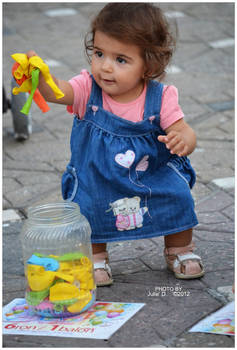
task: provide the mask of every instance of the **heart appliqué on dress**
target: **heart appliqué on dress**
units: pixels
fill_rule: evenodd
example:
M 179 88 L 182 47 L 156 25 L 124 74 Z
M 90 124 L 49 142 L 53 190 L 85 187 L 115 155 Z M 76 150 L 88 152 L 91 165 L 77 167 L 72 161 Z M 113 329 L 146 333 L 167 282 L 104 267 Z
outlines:
M 127 150 L 125 154 L 121 153 L 120 153 L 115 156 L 115 161 L 120 165 L 126 168 L 130 168 L 133 163 L 135 158 L 135 153 L 131 150 Z
M 155 119 L 157 117 L 153 116 L 150 116 L 149 119 L 150 123 L 152 124 L 152 123 Z
M 95 115 L 98 110 L 98 106 L 94 105 L 92 107 L 93 114 Z
M 146 154 L 142 159 L 137 165 L 136 167 L 136 171 L 146 171 L 147 167 L 148 169 L 149 164 L 148 160 L 149 158 L 148 154 L 147 156 Z

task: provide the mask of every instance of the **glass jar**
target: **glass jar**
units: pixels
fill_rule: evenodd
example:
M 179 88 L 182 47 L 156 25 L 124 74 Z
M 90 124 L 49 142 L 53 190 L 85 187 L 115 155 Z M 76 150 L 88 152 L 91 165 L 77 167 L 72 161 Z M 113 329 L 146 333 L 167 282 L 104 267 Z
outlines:
M 69 317 L 80 313 L 87 310 L 94 302 L 96 298 L 96 286 L 94 280 L 91 241 L 91 229 L 87 220 L 80 212 L 80 208 L 75 202 L 63 202 L 46 204 L 41 206 L 32 207 L 28 209 L 28 218 L 25 222 L 20 235 L 23 252 L 24 266 L 27 285 L 26 288 L 26 301 L 32 311 L 40 316 L 51 317 Z

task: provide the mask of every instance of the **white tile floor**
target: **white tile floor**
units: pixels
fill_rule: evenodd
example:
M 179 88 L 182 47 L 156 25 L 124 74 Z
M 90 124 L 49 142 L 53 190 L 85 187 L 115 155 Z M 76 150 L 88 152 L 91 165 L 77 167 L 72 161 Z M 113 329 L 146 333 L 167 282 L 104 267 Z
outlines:
M 2 219 L 3 223 L 5 223 L 11 221 L 17 221 L 21 220 L 21 218 L 17 212 L 15 210 L 11 209 L 6 209 L 8 210 L 3 210 L 2 215 Z
M 227 177 L 225 178 L 220 178 L 212 180 L 213 183 L 219 187 L 220 187 L 224 189 L 230 189 L 235 187 L 235 178 L 233 177 Z
M 70 8 L 59 8 L 55 9 L 47 10 L 45 13 L 46 16 L 52 17 L 67 16 L 76 15 L 77 13 L 78 12 L 74 9 Z
M 232 38 L 228 38 L 224 39 L 210 42 L 209 41 L 209 45 L 213 48 L 223 48 L 227 47 L 234 46 L 235 42 L 236 41 Z

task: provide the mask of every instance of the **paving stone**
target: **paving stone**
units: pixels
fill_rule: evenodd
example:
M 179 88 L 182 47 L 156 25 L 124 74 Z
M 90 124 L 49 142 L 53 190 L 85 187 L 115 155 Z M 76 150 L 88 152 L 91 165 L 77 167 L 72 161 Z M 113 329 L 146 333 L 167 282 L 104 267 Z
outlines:
M 202 141 L 198 140 L 198 148 L 199 152 L 195 152 L 191 155 L 190 159 L 195 170 L 202 182 L 209 182 L 215 178 L 222 178 L 231 176 L 235 176 L 233 171 L 232 168 L 234 164 L 234 151 L 232 148 L 226 149 L 224 148 L 220 149 L 216 149 L 212 147 L 208 149 L 205 143 L 207 141 Z M 222 159 L 225 159 L 225 166 L 223 166 Z M 228 151 L 228 158 L 224 156 Z M 216 143 L 216 141 L 213 140 L 213 143 Z M 222 144 L 224 142 L 218 141 Z
M 196 33 L 197 38 L 201 38 L 205 37 L 205 41 L 207 41 L 207 44 L 211 46 L 210 43 L 211 42 L 216 42 L 220 40 L 220 38 L 222 39 L 226 39 L 226 36 L 223 31 L 224 30 L 224 26 L 220 23 L 223 21 L 218 21 L 219 23 L 218 28 L 213 29 L 215 28 L 214 21 L 216 20 L 212 19 L 212 21 L 208 21 L 208 24 L 206 25 L 201 25 L 203 22 L 204 24 L 205 19 L 204 18 L 200 20 L 200 28 L 200 29 L 198 33 Z
M 228 141 L 234 141 L 234 139 L 233 135 L 228 135 L 230 134 L 224 131 L 218 126 L 219 127 L 214 127 L 211 129 L 208 128 L 204 131 L 203 129 L 202 131 L 198 130 L 196 134 L 199 141 L 200 140 L 209 140 L 213 138 L 214 138 L 216 142 L 218 140 L 227 142 Z
M 158 269 L 153 271 L 141 272 L 136 273 L 128 275 L 117 275 L 115 281 L 118 283 L 131 284 L 135 283 L 144 286 L 144 292 L 147 297 L 150 295 L 149 291 L 155 290 L 155 288 L 162 287 L 166 287 L 168 286 L 174 288 L 178 285 L 186 290 L 196 289 L 200 289 L 200 290 L 204 288 L 202 281 L 202 279 L 194 279 L 190 284 L 190 280 L 177 280 L 172 272 L 165 267 L 164 269 Z M 162 294 L 159 299 L 166 301 L 166 297 L 162 298 Z
M 151 240 L 141 239 L 137 240 L 131 241 L 125 241 L 109 243 L 109 247 L 110 261 L 113 262 L 131 259 L 131 257 L 134 259 L 140 257 L 141 257 L 146 254 L 150 251 L 156 250 L 156 247 Z
M 155 271 L 156 270 L 166 270 L 166 263 L 163 255 L 163 251 L 164 247 L 161 248 L 163 249 L 160 249 L 154 252 L 147 252 L 141 259 L 145 264 L 147 266 L 151 269 Z
M 212 108 L 214 111 L 221 112 L 219 111 L 233 110 L 234 108 L 234 100 L 230 101 L 220 102 L 213 103 L 209 103 L 208 106 Z
M 228 164 L 229 159 L 233 160 L 233 155 L 232 150 L 234 149 L 234 145 L 233 142 L 226 142 L 224 141 L 220 142 L 219 140 L 215 140 L 214 138 L 211 140 L 200 140 L 199 142 L 199 146 L 205 149 L 208 154 L 207 150 L 210 150 L 213 154 L 216 151 L 220 152 L 220 158 L 222 159 L 224 158 L 221 158 L 222 154 L 223 151 L 228 152 L 229 158 L 228 156 L 227 160 L 225 156 L 225 164 Z
M 233 293 L 233 285 L 229 286 L 221 286 L 217 288 L 217 292 L 221 293 L 222 294 L 227 298 L 229 302 L 233 301 L 235 298 L 234 294 Z
M 106 3 L 102 2 L 103 3 L 95 3 L 97 2 L 93 3 L 93 6 L 88 6 L 87 4 L 83 3 L 79 4 L 80 7 L 78 8 L 81 10 L 79 10 L 82 14 L 83 16 L 89 20 L 91 20 L 95 14 L 96 14 L 104 7 Z M 70 6 L 73 6 L 71 3 Z M 75 6 L 78 7 L 78 4 Z
M 37 171 L 39 172 L 31 171 L 30 172 L 24 171 L 12 171 L 8 170 L 10 171 L 5 171 L 6 176 L 12 176 L 17 179 L 18 183 L 21 184 L 17 189 L 15 189 L 10 186 L 6 187 L 5 190 L 6 196 L 10 198 L 15 197 L 15 192 L 18 193 L 22 191 L 22 186 L 25 186 L 26 189 L 32 186 L 33 185 L 39 185 L 41 184 L 46 185 L 51 187 L 53 185 L 55 188 L 55 184 L 59 184 L 58 187 L 60 187 L 61 179 L 61 174 L 56 174 L 52 172 L 43 172 Z M 25 195 L 29 196 L 31 195 L 27 194 Z M 32 193 L 32 190 L 29 192 Z
M 181 72 L 182 70 L 182 69 L 175 65 L 171 65 L 169 66 L 168 66 L 166 70 L 167 74 L 177 74 Z
M 233 269 L 229 269 L 231 270 L 214 271 L 210 272 L 207 271 L 202 279 L 202 284 L 206 286 L 205 290 L 209 293 L 210 290 L 215 291 L 221 285 L 227 285 L 232 283 L 233 285 L 234 278 L 234 274 Z M 221 299 L 219 298 L 216 299 L 218 300 L 225 303 L 228 301 L 223 301 L 223 296 Z M 216 296 L 212 294 L 211 295 L 212 297 L 216 298 Z M 213 293 L 216 294 L 216 293 L 217 292 Z
M 121 347 L 121 338 L 125 347 L 148 347 L 151 343 L 151 341 L 163 344 L 163 338 L 157 334 L 157 327 L 159 324 L 159 317 L 157 317 L 159 314 L 159 305 L 157 305 L 156 310 L 156 315 L 154 318 L 154 306 L 149 310 L 145 307 L 129 321 L 130 325 L 126 324 L 116 332 L 114 336 L 108 342 L 110 346 L 117 347 Z M 143 329 L 145 332 L 138 332 L 137 329 Z
M 63 65 L 62 62 L 52 59 L 44 59 L 44 62 L 50 67 L 61 67 Z
M 166 79 L 165 82 L 166 83 L 172 84 L 178 87 L 181 102 L 183 97 L 191 96 L 201 99 L 203 95 L 205 97 L 206 95 L 213 96 L 210 98 L 215 100 L 221 95 L 222 95 L 221 91 L 224 91 L 232 86 L 233 89 L 233 74 L 224 74 L 221 78 L 216 74 L 211 74 L 199 72 L 198 73 L 188 72 L 183 72 L 178 75 L 176 74 L 169 76 L 169 80 Z M 193 84 L 193 81 L 196 81 L 197 76 L 200 81 L 200 84 Z M 211 92 L 210 91 L 210 85 L 209 87 L 210 80 L 212 81 Z M 207 117 L 206 114 L 204 119 Z
M 11 275 L 24 276 L 24 270 L 22 254 L 22 249 L 21 244 L 19 238 L 19 236 L 11 235 L 5 235 L 3 238 L 3 258 L 4 262 L 3 267 L 3 273 L 5 273 Z
M 19 298 L 23 295 L 24 298 L 24 294 L 26 286 L 24 275 L 18 276 L 20 275 L 10 275 L 8 274 L 3 276 L 3 294 L 5 295 L 12 292 L 13 290 L 15 293 L 19 293 L 18 296 Z M 11 300 L 7 301 L 10 302 Z
M 4 306 L 11 302 L 13 300 L 17 298 L 24 298 L 25 296 L 25 287 L 23 287 L 24 282 L 24 278 L 23 277 L 21 278 L 22 284 L 22 290 L 15 290 L 13 287 L 12 289 L 7 291 L 3 288 L 3 290 L 2 305 Z M 19 286 L 18 285 L 17 281 L 14 285 L 14 287 L 17 286 Z
M 19 148 L 12 149 L 9 153 L 13 159 L 22 160 L 28 159 L 30 164 L 30 162 L 47 162 L 49 161 L 52 162 L 55 160 L 63 160 L 68 158 L 69 153 L 69 149 L 65 148 L 61 141 L 53 140 L 55 141 L 46 141 L 43 143 L 38 143 L 36 144 L 32 143 L 28 143 L 27 145 L 19 147 Z M 24 147 L 24 151 L 20 152 L 22 147 Z
M 3 196 L 2 203 L 2 208 L 5 209 L 11 209 L 12 208 L 12 204 L 5 198 Z
M 17 238 L 19 234 L 19 233 L 21 230 L 24 220 L 22 220 L 20 221 L 10 222 L 8 226 L 4 228 L 4 235 L 3 239 L 5 236 L 6 235 L 15 235 L 16 237 L 17 240 L 19 238 Z M 14 239 L 14 237 L 11 238 Z
M 81 347 L 104 348 L 109 347 L 108 341 L 101 340 L 77 338 L 48 337 L 36 336 L 16 335 L 18 336 L 10 335 L 3 335 L 3 346 L 8 348 L 7 343 L 11 347 L 18 347 L 23 348 L 27 347 L 46 348 L 50 347 L 57 348 L 65 347 L 76 348 Z
M 174 64 L 176 64 L 179 66 L 181 63 L 183 68 L 185 63 L 186 62 L 198 56 L 200 57 L 201 54 L 207 50 L 206 44 L 202 42 L 198 42 L 196 39 L 196 42 L 184 42 L 181 47 L 179 44 L 178 46 L 175 53 L 174 60 Z
M 174 341 L 173 346 L 179 348 L 200 348 L 204 347 L 207 348 L 223 348 L 234 347 L 234 337 L 229 336 L 212 334 L 202 333 L 187 333 L 182 335 L 178 338 L 178 339 Z
M 221 63 L 218 56 L 219 56 L 223 56 L 223 60 L 224 60 L 225 54 L 221 52 L 217 55 L 215 51 L 215 50 L 205 48 L 207 49 L 203 50 L 200 54 L 202 58 L 200 61 L 200 55 L 197 55 L 191 59 L 185 62 L 179 64 L 181 68 L 187 72 L 196 73 L 201 72 L 205 72 L 209 74 L 213 74 L 218 73 L 221 68 Z M 233 65 L 229 66 L 230 72 L 233 68 L 234 62 L 232 60 L 232 64 Z
M 21 188 L 21 186 L 15 179 L 7 178 L 3 178 L 3 187 L 6 192 L 9 188 L 12 191 L 14 191 L 20 188 Z
M 77 14 L 77 11 L 73 10 L 75 9 L 68 8 L 54 8 L 56 9 L 47 10 L 45 13 L 45 15 L 50 17 L 67 16 L 71 16 Z
M 212 182 L 219 187 L 225 189 L 230 189 L 235 187 L 235 178 L 233 177 L 225 177 L 227 178 L 223 178 L 213 179 Z
M 190 307 L 191 308 L 198 308 L 198 305 L 201 309 L 202 308 L 206 305 L 212 306 L 214 308 L 218 307 L 218 305 L 215 300 L 213 300 L 207 292 L 203 290 L 195 290 L 187 287 L 185 288 L 179 287 L 182 289 L 178 292 L 176 292 L 170 293 L 170 296 L 167 296 L 169 305 L 174 307 L 172 308 L 182 309 L 187 308 L 188 311 Z
M 213 48 L 217 48 L 215 49 L 228 47 L 230 46 L 234 46 L 235 41 L 234 40 L 233 38 L 226 38 L 224 39 L 223 39 L 215 41 L 209 42 L 209 45 Z
M 196 206 L 196 211 L 200 213 L 207 212 L 219 211 L 224 209 L 233 203 L 233 198 L 229 195 L 223 191 L 219 190 L 221 191 L 216 192 L 209 196 L 205 199 L 199 202 Z
M 219 19 L 223 20 L 225 18 L 226 21 L 231 21 L 234 8 L 234 6 L 231 2 L 226 7 L 224 3 L 218 3 L 214 4 L 212 3 L 209 7 L 208 3 L 192 3 L 192 5 L 187 8 L 186 12 L 191 16 L 197 17 L 198 18 L 202 18 L 206 20 L 208 20 L 210 17 L 216 20 Z M 218 22 L 218 26 L 220 24 L 219 20 Z M 185 8 L 187 7 L 186 5 Z
M 138 259 L 132 258 L 134 259 L 120 261 L 118 265 L 118 262 L 111 262 L 110 264 L 112 271 L 113 275 L 115 276 L 119 274 L 125 275 L 123 274 L 129 275 L 137 272 L 146 271 L 150 269 L 146 266 Z
M 206 231 L 204 230 L 209 231 L 214 233 L 218 232 L 222 232 L 224 236 L 224 234 L 231 233 L 233 234 L 235 230 L 234 223 L 235 222 L 230 222 L 226 217 L 220 213 L 212 212 L 203 212 L 198 214 L 199 223 L 196 227 L 197 230 Z M 204 222 L 202 221 L 204 217 L 205 216 L 210 218 L 209 222 Z M 212 222 L 211 218 L 214 218 Z
M 230 218 L 233 222 L 235 218 L 235 209 L 233 205 L 230 205 L 230 206 L 226 208 L 223 210 L 222 209 L 222 213 L 226 215 L 226 217 Z
M 211 228 L 211 225 L 216 224 L 225 223 L 228 221 L 226 217 L 222 214 L 218 212 L 214 212 L 210 211 L 208 212 L 204 211 L 204 212 L 199 213 L 199 225 L 203 224 L 205 225 L 209 225 Z
M 21 185 L 25 186 L 40 184 L 56 184 L 61 181 L 61 176 L 52 172 L 51 173 L 47 172 L 36 172 L 32 171 L 32 172 L 25 174 L 23 175 L 25 176 L 19 176 L 19 181 L 23 184 Z
M 32 203 L 36 201 L 39 201 L 43 196 L 45 199 L 45 193 L 47 196 L 51 192 L 55 192 L 55 189 L 59 189 L 57 188 L 60 187 L 60 184 L 53 184 L 49 183 L 44 184 L 40 183 L 41 184 L 36 184 L 33 186 L 27 186 L 23 187 L 16 191 L 12 192 L 8 192 L 6 195 L 7 200 L 16 208 L 27 207 Z
M 185 314 L 181 314 L 180 310 L 184 310 L 182 305 L 181 309 L 178 307 L 173 308 L 171 312 L 167 312 L 167 314 L 160 316 L 157 325 L 157 331 L 161 336 L 168 340 L 172 334 L 172 337 L 176 337 L 182 333 L 183 329 L 187 329 L 190 325 L 190 320 L 194 324 L 221 306 L 216 300 L 216 302 L 210 297 L 210 303 L 205 304 L 205 307 L 201 309 L 200 307 L 186 309 Z M 179 322 L 176 321 L 179 320 Z
M 165 345 L 155 344 L 152 345 L 148 347 L 151 348 L 162 348 L 167 347 Z
M 224 167 L 220 167 L 220 165 L 216 164 L 215 163 L 212 167 L 210 163 L 209 162 L 209 166 L 206 164 L 204 164 L 202 171 L 201 168 L 198 166 L 195 167 L 196 173 L 196 174 L 203 183 L 207 184 L 211 182 L 213 178 L 213 174 L 215 174 L 215 176 L 221 177 L 234 176 L 235 174 L 231 164 L 228 166 Z
M 185 14 L 183 12 L 179 11 L 167 11 L 166 13 L 165 11 L 165 16 L 169 18 L 180 18 L 185 17 Z
M 221 125 L 221 129 L 225 131 L 226 131 L 227 134 L 228 132 L 229 137 L 232 136 L 234 141 L 234 130 L 235 130 L 234 126 L 235 122 L 234 117 L 231 116 L 231 119 L 226 122 L 225 123 Z
M 197 202 L 202 199 L 207 197 L 207 196 L 211 195 L 212 191 L 209 187 L 202 183 L 197 179 L 196 182 L 195 186 L 193 187 L 191 192 L 195 203 L 199 203 Z
M 53 170 L 53 166 L 52 166 L 46 162 L 48 161 L 39 162 L 32 160 L 31 159 L 27 160 L 22 159 L 21 161 L 17 160 L 10 160 L 4 165 L 5 167 L 5 169 L 13 170 L 17 170 L 17 171 L 21 170 L 28 171 L 34 170 L 51 171 Z
M 224 242 L 215 242 L 209 241 L 208 244 L 204 241 L 197 241 L 196 244 L 199 254 L 203 261 L 205 268 L 205 272 L 216 271 L 221 271 L 224 275 L 226 270 L 230 270 L 234 268 L 234 260 L 233 256 L 234 248 L 233 243 L 228 241 Z M 205 278 L 205 275 L 202 279 L 202 282 Z M 216 256 L 218 253 L 218 261 Z
M 211 226 L 206 227 L 206 229 L 205 230 L 205 226 L 200 225 L 200 226 L 201 227 L 197 226 L 194 234 L 194 237 L 198 238 L 199 240 L 208 242 L 209 241 L 219 241 L 219 242 L 228 240 L 228 241 L 233 243 L 235 242 L 235 238 L 233 232 L 225 232 L 227 231 L 226 227 L 223 231 L 219 226 L 215 226 L 218 228 L 215 230 L 215 227 Z M 219 232 L 216 230 L 219 229 Z
M 66 169 L 67 164 L 68 164 L 67 160 L 62 160 L 64 161 L 55 161 L 54 164 L 55 169 L 62 175 Z
M 62 202 L 63 200 L 61 190 L 61 189 L 58 185 L 58 187 L 49 193 L 45 193 L 44 196 L 42 196 L 39 198 L 32 199 L 31 205 L 38 206 L 38 205 L 42 205 L 46 203 L 51 203 Z M 27 206 L 26 205 L 24 209 L 25 211 L 27 210 Z
M 197 135 L 198 143 L 200 139 L 201 140 L 208 140 L 213 139 L 217 140 L 218 139 L 226 142 L 227 141 L 234 141 L 234 130 L 233 126 L 234 120 L 229 120 L 229 116 L 226 114 L 220 113 L 216 113 L 213 115 L 209 116 L 209 118 L 204 119 L 202 122 L 194 125 L 194 129 Z
M 21 219 L 20 215 L 16 211 L 12 209 L 7 209 L 9 210 L 3 210 L 2 215 L 3 222 L 13 221 L 17 221 L 21 220 Z

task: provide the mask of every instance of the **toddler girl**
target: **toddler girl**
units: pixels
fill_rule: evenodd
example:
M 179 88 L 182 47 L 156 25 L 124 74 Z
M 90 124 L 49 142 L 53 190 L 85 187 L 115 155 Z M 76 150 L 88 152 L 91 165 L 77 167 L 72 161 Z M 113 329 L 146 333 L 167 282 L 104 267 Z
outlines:
M 65 95 L 62 99 L 57 100 L 48 85 L 40 78 L 39 89 L 47 101 L 67 105 L 67 111 L 74 114 L 71 138 L 71 159 L 62 178 L 62 193 L 64 199 L 77 202 L 90 223 L 92 230 L 92 242 L 96 282 L 98 286 L 107 285 L 113 282 L 106 249 L 107 242 L 148 238 L 164 235 L 165 246 L 164 253 L 168 266 L 174 273 L 177 278 L 189 279 L 203 276 L 204 270 L 200 257 L 193 254 L 192 229 L 198 222 L 194 210 L 194 204 L 190 191 L 195 182 L 195 174 L 187 157 L 194 150 L 196 143 L 195 133 L 186 123 L 183 118 L 183 113 L 178 103 L 177 89 L 173 86 L 165 86 L 153 78 L 161 79 L 172 55 L 174 43 L 161 9 L 149 3 L 112 3 L 106 5 L 92 22 L 91 37 L 86 36 L 85 45 L 87 54 L 91 64 L 91 74 L 85 70 L 67 82 L 54 77 L 55 82 Z M 37 54 L 33 51 L 29 51 L 28 58 Z

